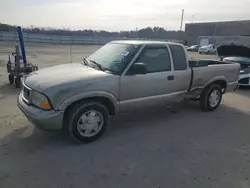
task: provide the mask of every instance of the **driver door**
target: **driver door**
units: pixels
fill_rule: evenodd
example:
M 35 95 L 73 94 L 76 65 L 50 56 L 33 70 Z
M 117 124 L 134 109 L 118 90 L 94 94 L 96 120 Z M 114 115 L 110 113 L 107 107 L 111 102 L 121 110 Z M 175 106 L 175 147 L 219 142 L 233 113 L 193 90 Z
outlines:
M 172 100 L 171 95 L 173 88 L 172 84 L 174 80 L 173 67 L 169 51 L 168 46 L 164 45 L 147 45 L 133 63 L 145 63 L 147 70 L 146 74 L 131 74 L 131 68 L 133 64 L 130 67 L 121 77 L 120 84 L 120 108 L 121 112 L 129 111 L 135 109 L 151 106 L 163 104 L 167 104 Z

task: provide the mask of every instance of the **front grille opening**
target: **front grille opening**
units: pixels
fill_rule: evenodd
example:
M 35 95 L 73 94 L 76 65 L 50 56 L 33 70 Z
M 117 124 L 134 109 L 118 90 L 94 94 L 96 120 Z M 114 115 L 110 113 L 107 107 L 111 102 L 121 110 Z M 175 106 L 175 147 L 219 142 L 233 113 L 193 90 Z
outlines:
M 23 98 L 28 102 L 29 102 L 31 93 L 31 90 L 24 86 L 23 87 Z
M 249 84 L 249 78 L 242 78 L 244 79 L 240 79 L 239 82 L 241 84 Z

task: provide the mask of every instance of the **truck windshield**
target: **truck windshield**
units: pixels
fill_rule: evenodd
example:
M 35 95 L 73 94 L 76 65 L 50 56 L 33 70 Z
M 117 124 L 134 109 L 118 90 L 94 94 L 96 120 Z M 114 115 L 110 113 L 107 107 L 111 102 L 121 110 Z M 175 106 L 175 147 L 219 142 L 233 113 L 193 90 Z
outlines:
M 92 62 L 98 63 L 103 69 L 115 74 L 121 74 L 132 59 L 136 53 L 137 53 L 141 46 L 139 45 L 126 44 L 114 43 L 108 43 L 87 58 L 87 61 L 91 63 Z

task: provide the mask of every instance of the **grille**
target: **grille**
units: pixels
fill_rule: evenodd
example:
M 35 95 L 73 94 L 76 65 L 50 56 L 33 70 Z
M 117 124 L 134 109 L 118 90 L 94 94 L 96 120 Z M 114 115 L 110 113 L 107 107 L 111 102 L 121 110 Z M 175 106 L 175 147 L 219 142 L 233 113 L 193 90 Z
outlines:
M 241 84 L 249 84 L 249 78 L 242 78 L 244 79 L 240 79 L 239 82 Z
M 30 100 L 30 98 L 31 90 L 24 85 L 23 86 L 23 97 L 26 102 L 29 102 Z
M 241 70 L 247 69 L 250 68 L 250 66 L 247 64 L 240 64 L 241 68 Z

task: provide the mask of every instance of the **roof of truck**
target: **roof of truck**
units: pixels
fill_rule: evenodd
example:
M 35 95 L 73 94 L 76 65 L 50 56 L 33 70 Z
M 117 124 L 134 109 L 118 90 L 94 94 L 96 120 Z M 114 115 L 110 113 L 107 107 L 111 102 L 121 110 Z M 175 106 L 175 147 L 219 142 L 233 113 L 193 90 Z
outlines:
M 180 43 L 169 42 L 163 41 L 157 41 L 141 40 L 119 40 L 115 41 L 111 41 L 111 43 L 115 43 L 126 44 L 141 45 L 150 44 L 176 44 L 183 45 Z

